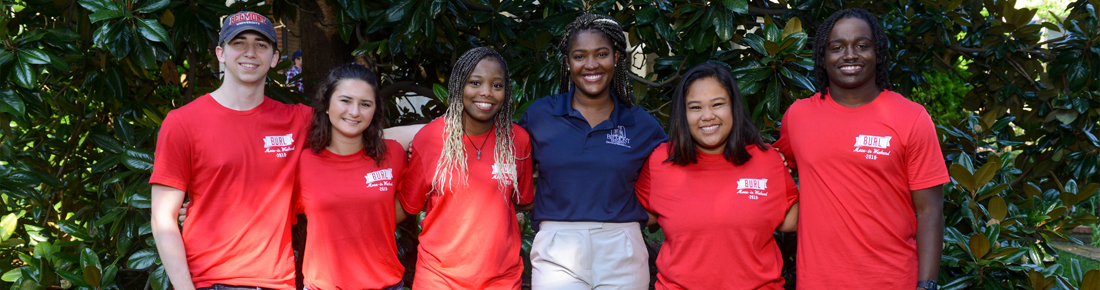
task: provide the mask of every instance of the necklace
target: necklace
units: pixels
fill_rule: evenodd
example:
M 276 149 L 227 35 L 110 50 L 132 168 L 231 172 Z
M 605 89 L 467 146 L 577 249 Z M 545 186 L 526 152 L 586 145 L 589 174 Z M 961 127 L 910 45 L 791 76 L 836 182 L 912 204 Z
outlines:
M 481 145 L 479 149 L 473 141 L 472 138 L 468 134 L 464 134 L 470 141 L 472 146 L 473 146 L 476 151 L 477 155 L 477 160 L 480 160 L 481 152 L 485 145 L 490 134 L 486 134 L 486 136 Z

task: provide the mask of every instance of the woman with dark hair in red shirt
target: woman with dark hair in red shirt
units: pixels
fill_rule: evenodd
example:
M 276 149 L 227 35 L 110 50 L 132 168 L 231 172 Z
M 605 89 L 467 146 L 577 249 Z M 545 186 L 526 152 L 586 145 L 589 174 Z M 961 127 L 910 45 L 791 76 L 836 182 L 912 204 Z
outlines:
M 798 191 L 778 152 L 765 144 L 745 108 L 734 79 L 726 68 L 706 62 L 688 71 L 675 90 L 671 105 L 670 141 L 657 147 L 643 167 L 635 186 L 639 201 L 651 215 L 650 223 L 661 223 L 666 239 L 657 258 L 658 271 L 656 289 L 783 289 L 784 280 L 781 276 L 783 261 L 773 235 L 775 231 L 795 231 L 798 208 Z

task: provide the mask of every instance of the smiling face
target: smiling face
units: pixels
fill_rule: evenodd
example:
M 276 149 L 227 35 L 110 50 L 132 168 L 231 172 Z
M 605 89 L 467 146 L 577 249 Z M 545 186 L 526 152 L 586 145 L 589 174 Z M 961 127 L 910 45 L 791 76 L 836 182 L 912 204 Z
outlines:
M 362 134 L 372 121 L 376 108 L 376 97 L 370 84 L 361 80 L 353 79 L 340 80 L 330 97 L 327 113 L 329 120 L 332 125 L 331 134 L 332 138 L 345 138 L 362 141 Z
M 598 98 L 610 96 L 610 88 L 614 74 L 616 61 L 620 56 L 618 52 L 614 51 L 611 41 L 598 30 L 589 29 L 578 32 L 573 41 L 569 50 L 568 61 L 571 79 L 576 86 L 576 94 L 591 98 Z
M 495 59 L 487 57 L 480 60 L 467 79 L 463 87 L 463 119 L 468 133 L 479 135 L 492 127 L 496 115 L 501 109 L 505 101 L 505 89 L 506 81 L 502 67 Z
M 273 44 L 259 33 L 247 31 L 239 34 L 222 45 L 215 48 L 215 52 L 218 59 L 225 66 L 225 81 L 248 84 L 262 83 L 266 78 L 267 72 L 276 65 L 278 54 Z
M 862 90 L 877 89 L 875 80 L 876 68 L 876 56 L 872 30 L 869 24 L 860 18 L 845 18 L 836 22 L 828 37 L 825 49 L 825 69 L 829 78 L 831 90 Z
M 729 94 L 724 86 L 715 77 L 707 77 L 697 80 L 690 85 L 685 97 L 686 116 L 690 134 L 698 150 L 707 154 L 721 154 L 728 141 L 733 124 L 732 107 Z

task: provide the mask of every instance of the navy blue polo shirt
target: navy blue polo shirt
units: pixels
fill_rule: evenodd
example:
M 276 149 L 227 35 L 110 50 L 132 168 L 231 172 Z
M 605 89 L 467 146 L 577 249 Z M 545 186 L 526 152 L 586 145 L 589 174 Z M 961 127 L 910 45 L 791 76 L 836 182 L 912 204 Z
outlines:
M 667 136 L 657 120 L 638 106 L 628 107 L 612 96 L 616 103 L 609 118 L 592 128 L 580 112 L 574 109 L 571 104 L 574 90 L 565 93 L 538 99 L 528 107 L 518 124 L 527 130 L 531 138 L 533 157 L 539 173 L 532 220 L 537 221 L 570 221 L 625 222 L 645 221 L 649 217 L 638 201 L 633 187 L 642 166 L 654 148 L 667 140 Z

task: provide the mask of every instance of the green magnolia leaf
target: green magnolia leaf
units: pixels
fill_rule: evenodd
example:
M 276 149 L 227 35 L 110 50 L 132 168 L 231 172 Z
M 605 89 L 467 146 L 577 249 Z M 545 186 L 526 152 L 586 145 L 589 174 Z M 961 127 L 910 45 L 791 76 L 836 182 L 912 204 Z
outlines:
M 1054 112 L 1055 118 L 1064 124 L 1070 124 L 1074 122 L 1080 114 L 1077 111 L 1073 110 L 1060 109 Z
M 748 14 L 748 0 L 723 0 L 722 3 L 725 8 L 730 10 L 739 14 Z
M 1069 64 L 1065 72 L 1065 76 L 1069 89 L 1073 91 L 1078 91 L 1084 88 L 1089 80 L 1091 70 L 1085 61 L 1074 61 Z
M 784 37 L 788 37 L 789 35 L 803 31 L 801 21 L 798 17 L 793 17 L 789 19 L 784 28 L 782 35 Z
M 50 55 L 47 53 L 37 48 L 26 48 L 19 51 L 19 57 L 23 59 L 26 62 L 32 64 L 46 64 L 50 62 Z
M 151 248 L 146 248 L 136 252 L 131 255 L 127 261 L 127 267 L 134 269 L 146 269 L 152 266 L 154 266 L 156 261 L 159 257 L 157 254 L 155 249 Z
M 99 173 L 109 169 L 121 163 L 121 155 L 117 154 L 107 154 L 104 158 L 96 162 L 91 168 L 92 173 Z
M 364 44 L 357 48 L 353 53 L 353 55 L 357 56 L 374 52 L 376 52 L 380 46 L 384 44 L 387 41 L 384 40 L 380 41 L 369 42 Z
M 138 29 L 143 36 L 150 41 L 157 42 L 166 42 L 170 39 L 167 32 L 156 19 L 141 19 L 143 20 L 136 21 Z M 161 0 L 167 3 L 167 0 Z
M 145 13 L 149 13 L 157 11 L 162 9 L 168 6 L 170 2 L 169 0 L 144 0 L 140 6 L 134 12 Z
M 0 219 L 0 241 L 4 241 L 8 240 L 18 227 L 18 216 L 14 213 L 10 213 L 2 217 L 4 218 Z
M 101 281 L 101 284 L 105 284 L 110 285 L 111 282 L 113 282 L 115 277 L 116 277 L 118 270 L 117 266 L 113 264 L 110 264 L 105 270 L 104 268 Z
M 395 22 L 402 21 L 404 18 L 406 13 L 412 8 L 416 1 L 412 0 L 405 0 L 401 1 L 398 1 L 386 11 L 387 22 Z
M 994 196 L 990 199 L 988 207 L 990 218 L 994 219 L 998 221 L 1004 221 L 1007 214 L 1007 205 L 1005 201 L 1002 197 L 998 196 Z
M 151 284 L 154 290 L 167 290 L 170 285 L 170 282 L 163 265 L 162 265 L 150 273 Z
M 81 240 L 91 240 L 93 239 L 83 227 L 72 222 L 65 222 L 58 225 L 61 231 Z
M 25 106 L 22 98 L 15 94 L 14 90 L 0 90 L 0 112 L 7 112 L 17 116 L 23 116 L 25 113 Z
M 58 271 L 57 274 L 62 278 L 72 283 L 77 286 L 85 287 L 89 287 L 89 288 L 93 287 L 93 286 L 85 282 L 85 278 L 78 274 L 72 272 L 64 271 Z
M 116 1 L 108 0 L 79 0 L 78 3 L 83 7 L 94 13 L 107 10 L 122 10 L 116 3 Z
M 1096 269 L 1092 269 L 1083 274 L 1080 285 L 1080 289 L 1100 289 L 1100 270 Z
M 144 150 L 134 148 L 125 150 L 121 160 L 124 165 L 132 170 L 142 172 L 149 172 L 152 168 L 154 155 Z
M 119 10 L 111 10 L 107 9 L 105 10 L 101 10 L 97 12 L 93 13 L 89 15 L 89 19 L 93 24 L 100 21 L 113 19 L 122 17 L 125 15 L 123 11 Z
M 84 267 L 83 272 L 83 276 L 84 282 L 94 287 L 99 287 L 101 283 L 102 276 L 101 269 L 99 269 L 97 265 L 89 265 Z
M 134 132 L 132 127 L 130 123 L 122 118 L 115 118 L 113 123 L 115 132 L 115 134 L 123 144 L 129 145 L 133 145 L 134 141 Z
M 108 152 L 116 154 L 121 153 L 124 151 L 122 144 L 113 137 L 104 134 L 96 133 L 92 133 L 89 137 L 99 148 L 103 149 Z
M 976 233 L 970 237 L 969 246 L 970 252 L 974 255 L 975 259 L 983 259 L 990 249 L 990 242 L 987 237 L 980 233 Z
M 969 191 L 974 192 L 977 190 L 977 183 L 976 179 L 972 173 L 963 166 L 958 164 L 952 164 L 949 168 L 950 176 L 964 188 Z
M 19 278 L 22 276 L 20 272 L 20 268 L 15 268 L 5 272 L 1 277 L 0 275 L 0 280 L 7 282 L 14 282 Z
M 717 16 L 712 18 L 712 23 L 715 27 L 715 31 L 720 41 L 725 42 L 730 40 L 733 36 L 735 28 L 735 24 L 733 22 L 733 17 L 726 12 L 718 9 L 713 13 Z
M 10 77 L 16 84 L 24 88 L 33 89 L 37 86 L 37 79 L 38 71 L 34 69 L 34 67 L 23 58 L 17 58 L 13 71 Z
M 659 13 L 654 6 L 646 6 L 641 8 L 635 16 L 635 20 L 637 25 L 647 25 L 655 20 L 659 17 Z
M 437 83 L 438 84 L 433 84 L 433 93 L 435 94 L 436 98 L 440 100 L 441 102 L 446 103 L 446 100 L 448 96 L 448 90 L 444 86 Z

